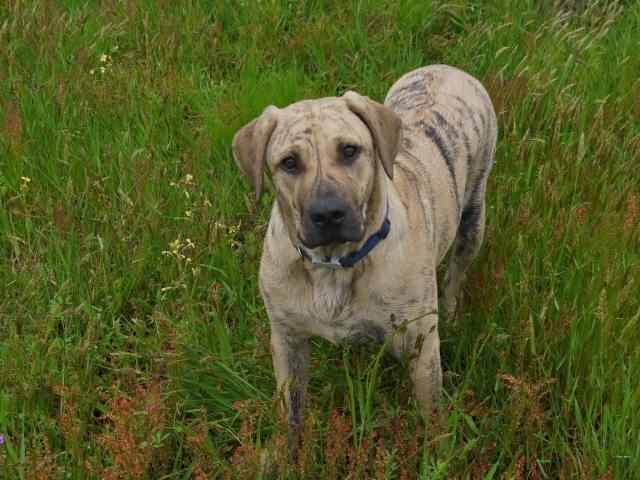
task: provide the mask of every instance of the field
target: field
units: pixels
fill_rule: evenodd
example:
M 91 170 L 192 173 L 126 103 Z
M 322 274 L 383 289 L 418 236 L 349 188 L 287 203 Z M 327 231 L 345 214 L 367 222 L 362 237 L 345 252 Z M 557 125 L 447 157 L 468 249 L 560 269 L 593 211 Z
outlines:
M 554 2 L 492 0 L 488 2 L 272 0 L 78 2 L 67 0 L 1 2 L 0 8 L 0 478 L 168 478 L 253 478 L 259 476 L 261 451 L 271 458 L 286 445 L 270 355 L 268 320 L 257 287 L 258 262 L 273 195 L 269 186 L 261 204 L 235 166 L 230 147 L 234 133 L 268 106 L 355 90 L 379 101 L 399 76 L 424 64 L 447 63 L 466 70 L 485 84 L 497 110 L 500 132 L 495 167 L 487 189 L 487 227 L 484 246 L 470 270 L 465 302 L 454 321 L 440 321 L 444 389 L 439 412 L 422 421 L 419 417 L 406 370 L 376 349 L 362 346 L 338 347 L 319 339 L 314 341 L 304 443 L 296 463 L 273 463 L 271 478 L 640 479 L 640 22 L 640 3 L 571 0 Z

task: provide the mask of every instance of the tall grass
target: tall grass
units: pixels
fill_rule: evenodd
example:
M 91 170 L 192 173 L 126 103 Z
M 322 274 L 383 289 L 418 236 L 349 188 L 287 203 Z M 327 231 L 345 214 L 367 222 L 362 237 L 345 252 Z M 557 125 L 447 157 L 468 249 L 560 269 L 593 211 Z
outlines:
M 500 128 L 496 165 L 489 183 L 486 242 L 472 269 L 456 322 L 440 322 L 445 383 L 440 413 L 422 421 L 417 414 L 407 373 L 378 350 L 361 346 L 339 348 L 315 339 L 304 441 L 297 463 L 273 462 L 276 478 L 640 478 L 640 77 L 640 5 L 636 2 L 546 2 L 326 1 L 92 2 L 35 0 L 3 3 L 0 7 L 0 431 L 0 478 L 249 478 L 260 475 L 260 455 L 273 459 L 286 445 L 270 357 L 267 320 L 257 287 L 257 267 L 272 195 L 259 204 L 235 167 L 229 148 L 234 132 L 267 106 L 355 90 L 379 100 L 400 75 L 425 64 L 446 63 L 462 68 L 482 80 L 494 101 Z

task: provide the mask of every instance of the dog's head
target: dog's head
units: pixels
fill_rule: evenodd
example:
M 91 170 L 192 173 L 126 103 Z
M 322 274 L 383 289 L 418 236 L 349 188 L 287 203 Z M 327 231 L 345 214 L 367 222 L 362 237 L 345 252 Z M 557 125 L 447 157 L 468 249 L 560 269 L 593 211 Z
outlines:
M 238 131 L 233 140 L 233 152 L 237 165 L 255 188 L 257 197 L 261 199 L 265 164 L 270 174 L 285 225 L 292 239 L 310 249 L 337 244 L 362 241 L 369 220 L 367 215 L 383 175 L 393 178 L 393 163 L 402 142 L 402 127 L 400 118 L 393 110 L 356 93 L 348 92 L 342 97 L 302 101 L 281 109 L 269 105 L 260 116 Z

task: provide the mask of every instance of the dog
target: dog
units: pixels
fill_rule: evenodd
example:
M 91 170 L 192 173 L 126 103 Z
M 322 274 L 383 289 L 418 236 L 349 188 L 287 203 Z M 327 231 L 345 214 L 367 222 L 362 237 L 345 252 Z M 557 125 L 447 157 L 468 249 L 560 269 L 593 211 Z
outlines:
M 259 285 L 271 326 L 271 344 L 278 391 L 283 392 L 289 427 L 289 452 L 295 457 L 304 423 L 303 410 L 308 382 L 311 337 L 320 336 L 338 345 L 349 342 L 384 345 L 395 358 L 408 364 L 409 373 L 423 414 L 436 404 L 441 390 L 442 376 L 439 347 L 436 268 L 451 246 L 452 254 L 443 284 L 445 312 L 453 313 L 466 269 L 479 252 L 484 231 L 486 185 L 494 160 L 498 127 L 492 103 L 481 83 L 463 71 L 445 65 L 422 67 L 403 76 L 392 86 L 383 105 L 349 90 L 341 97 L 304 100 L 281 109 L 271 105 L 235 134 L 232 145 L 234 160 L 261 200 L 265 170 L 270 174 L 275 197 L 260 264 Z M 394 321 L 406 322 L 400 334 L 394 334 Z

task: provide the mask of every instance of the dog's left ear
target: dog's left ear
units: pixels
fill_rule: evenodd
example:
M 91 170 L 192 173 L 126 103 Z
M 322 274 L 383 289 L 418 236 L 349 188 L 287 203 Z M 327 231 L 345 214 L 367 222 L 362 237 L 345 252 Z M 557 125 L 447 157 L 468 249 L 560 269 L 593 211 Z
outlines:
M 403 136 L 402 123 L 400 118 L 395 111 L 388 107 L 372 100 L 366 96 L 362 96 L 352 91 L 348 91 L 343 96 L 348 108 L 363 121 L 372 134 L 374 145 L 388 178 L 393 179 L 393 163 L 401 147 Z
M 272 134 L 277 124 L 277 116 L 278 108 L 274 106 L 268 106 L 259 117 L 255 119 L 238 131 L 234 137 L 232 144 L 233 154 L 237 165 L 244 175 L 251 183 L 255 189 L 257 201 L 260 201 L 262 196 L 267 147 Z

